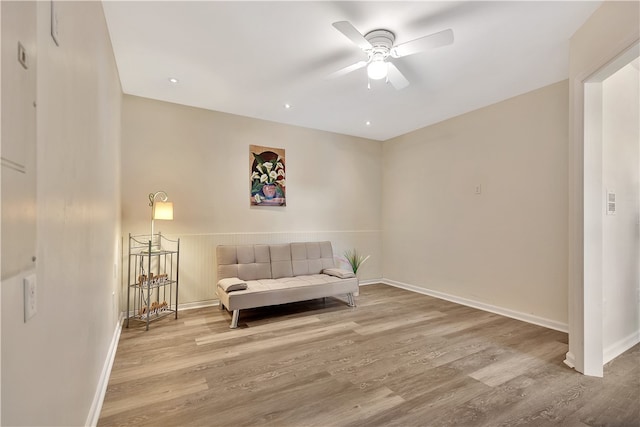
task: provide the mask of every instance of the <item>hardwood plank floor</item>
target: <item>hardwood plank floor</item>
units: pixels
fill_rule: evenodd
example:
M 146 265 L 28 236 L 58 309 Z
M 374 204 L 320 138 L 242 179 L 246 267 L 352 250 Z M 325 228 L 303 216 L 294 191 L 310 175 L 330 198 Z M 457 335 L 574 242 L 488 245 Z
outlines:
M 640 426 L 640 344 L 606 365 L 603 379 L 582 376 L 562 364 L 567 348 L 567 334 L 380 284 L 362 287 L 357 308 L 350 308 L 341 300 L 330 298 L 240 312 L 240 329 L 229 330 L 230 314 L 213 307 L 179 312 L 179 320 L 165 318 L 153 324 L 148 332 L 135 327 L 123 329 L 98 426 L 511 426 L 515 425 L 610 426 Z

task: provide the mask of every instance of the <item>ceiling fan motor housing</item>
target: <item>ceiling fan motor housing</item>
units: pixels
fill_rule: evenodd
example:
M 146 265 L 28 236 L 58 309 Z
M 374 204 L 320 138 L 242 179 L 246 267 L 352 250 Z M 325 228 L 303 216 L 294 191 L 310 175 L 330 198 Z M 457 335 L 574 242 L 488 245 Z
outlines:
M 384 60 L 389 54 L 395 40 L 395 35 L 390 31 L 383 29 L 379 29 L 368 32 L 364 37 L 373 47 L 369 52 L 370 58 L 380 59 Z

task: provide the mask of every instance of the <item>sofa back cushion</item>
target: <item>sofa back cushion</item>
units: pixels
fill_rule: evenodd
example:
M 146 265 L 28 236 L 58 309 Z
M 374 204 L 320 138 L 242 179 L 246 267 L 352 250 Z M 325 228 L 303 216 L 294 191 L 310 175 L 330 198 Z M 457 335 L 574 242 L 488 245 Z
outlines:
M 218 268 L 218 280 L 225 278 L 236 277 L 243 280 L 254 280 L 271 278 L 271 262 L 269 245 L 221 245 L 216 248 L 216 253 Z
M 292 277 L 293 273 L 291 259 L 291 249 L 290 244 L 278 244 L 274 245 L 270 245 L 272 279 L 276 279 L 284 277 Z
M 324 269 L 335 268 L 331 242 L 315 242 L 293 243 L 266 245 L 221 245 L 216 248 L 216 252 L 218 271 L 217 280 L 236 277 L 242 280 L 276 279 L 303 275 L 320 274 Z
M 327 241 L 323 242 L 291 243 L 291 263 L 294 276 L 316 274 L 320 274 L 324 268 L 334 268 L 334 263 L 331 242 Z

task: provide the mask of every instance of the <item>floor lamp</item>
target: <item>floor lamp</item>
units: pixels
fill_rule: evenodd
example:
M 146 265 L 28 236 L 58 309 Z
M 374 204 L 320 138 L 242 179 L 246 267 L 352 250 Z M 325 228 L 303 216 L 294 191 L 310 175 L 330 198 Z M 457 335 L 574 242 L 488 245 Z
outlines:
M 151 237 L 150 237 L 153 247 L 154 231 L 154 220 L 173 220 L 173 203 L 168 201 L 168 197 L 165 191 L 160 191 L 149 194 L 149 205 L 151 208 Z M 158 241 L 158 246 L 160 246 L 161 241 Z

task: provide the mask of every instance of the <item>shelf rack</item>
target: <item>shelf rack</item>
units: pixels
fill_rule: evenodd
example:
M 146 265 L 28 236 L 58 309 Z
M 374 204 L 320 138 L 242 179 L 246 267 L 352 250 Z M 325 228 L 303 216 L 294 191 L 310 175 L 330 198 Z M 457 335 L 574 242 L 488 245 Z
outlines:
M 148 331 L 150 322 L 160 319 L 173 314 L 177 320 L 178 314 L 179 259 L 180 247 L 180 239 L 171 240 L 159 233 L 151 235 L 129 235 L 128 271 L 127 276 L 127 316 L 126 327 L 128 328 L 131 320 L 145 323 Z

